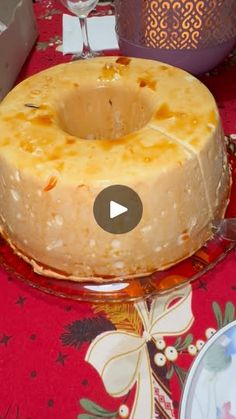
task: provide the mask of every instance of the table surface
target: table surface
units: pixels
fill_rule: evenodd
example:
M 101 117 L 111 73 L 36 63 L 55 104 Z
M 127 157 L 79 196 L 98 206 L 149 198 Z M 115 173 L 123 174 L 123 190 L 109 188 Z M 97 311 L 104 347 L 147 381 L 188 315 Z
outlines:
M 184 380 L 191 365 L 200 349 L 214 332 L 235 318 L 236 284 L 236 251 L 232 251 L 221 263 L 195 283 L 167 296 L 157 297 L 148 302 L 113 304 L 92 304 L 67 300 L 43 294 L 10 275 L 0 271 L 1 292 L 0 298 L 0 418 L 56 419 L 117 418 L 177 418 Z M 34 4 L 40 35 L 36 45 L 22 70 L 19 80 L 55 64 L 71 60 L 69 56 L 64 56 L 60 53 L 62 9 L 58 0 L 39 0 Z M 214 95 L 219 106 L 226 135 L 236 134 L 236 51 L 221 66 L 201 78 Z M 108 13 L 107 4 L 99 7 L 99 14 Z

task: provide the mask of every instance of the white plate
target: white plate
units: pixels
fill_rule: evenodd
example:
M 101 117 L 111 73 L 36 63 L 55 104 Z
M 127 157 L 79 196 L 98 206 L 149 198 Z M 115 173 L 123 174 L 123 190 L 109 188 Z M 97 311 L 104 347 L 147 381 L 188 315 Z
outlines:
M 205 345 L 194 362 L 187 379 L 183 394 L 180 412 L 180 419 L 236 419 L 236 321 L 234 321 L 218 331 Z

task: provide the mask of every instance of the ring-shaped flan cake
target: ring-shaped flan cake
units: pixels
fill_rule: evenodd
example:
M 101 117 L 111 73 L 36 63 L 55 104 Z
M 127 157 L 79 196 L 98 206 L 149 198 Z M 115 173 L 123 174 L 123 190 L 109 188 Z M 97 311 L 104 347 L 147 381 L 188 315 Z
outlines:
M 31 264 L 36 272 L 54 277 L 82 281 L 106 281 L 114 277 L 121 280 L 128 277 L 145 275 L 172 265 L 194 253 L 211 236 L 211 220 L 224 216 L 230 194 L 230 170 L 225 149 L 224 138 L 218 111 L 214 98 L 205 86 L 191 75 L 179 69 L 154 61 L 122 57 L 104 57 L 58 65 L 28 78 L 13 89 L 0 105 L 0 225 L 2 234 L 17 253 Z M 96 197 L 104 188 L 116 184 L 128 186 L 137 192 L 143 203 L 143 216 L 138 226 L 128 233 L 117 235 L 108 233 L 99 227 L 94 218 L 93 207 Z

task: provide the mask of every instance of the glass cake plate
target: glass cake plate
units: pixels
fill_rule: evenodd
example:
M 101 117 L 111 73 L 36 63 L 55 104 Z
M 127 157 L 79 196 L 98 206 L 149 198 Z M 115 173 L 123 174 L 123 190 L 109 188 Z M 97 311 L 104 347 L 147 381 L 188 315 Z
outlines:
M 25 262 L 14 253 L 4 239 L 0 238 L 0 272 L 6 272 L 13 277 L 17 279 L 22 280 L 28 284 L 44 292 L 57 296 L 76 300 L 96 302 L 122 302 L 133 301 L 142 298 L 147 298 L 153 295 L 170 291 L 191 281 L 200 280 L 203 275 L 214 267 L 219 262 L 234 248 L 236 243 L 226 240 L 218 236 L 214 236 L 212 240 L 208 241 L 205 245 L 192 256 L 168 269 L 162 271 L 158 271 L 146 277 L 135 278 L 119 282 L 114 280 L 105 284 L 97 284 L 90 282 L 77 283 L 72 281 L 58 280 L 36 274 L 28 263 Z M 232 167 L 233 181 L 231 199 L 227 211 L 226 217 L 236 217 L 236 199 L 232 199 L 236 196 L 236 144 L 228 142 L 229 157 Z

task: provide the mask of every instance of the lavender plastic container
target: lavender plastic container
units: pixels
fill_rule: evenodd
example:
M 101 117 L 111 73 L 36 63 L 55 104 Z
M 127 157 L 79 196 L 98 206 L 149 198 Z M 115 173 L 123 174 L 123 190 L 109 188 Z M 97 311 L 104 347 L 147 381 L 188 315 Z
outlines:
M 116 20 L 116 29 L 120 50 L 123 55 L 159 60 L 184 69 L 196 75 L 210 70 L 220 63 L 230 52 L 236 44 L 236 0 L 130 0 L 115 0 Z

